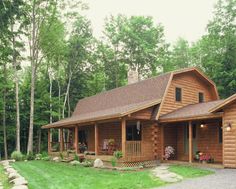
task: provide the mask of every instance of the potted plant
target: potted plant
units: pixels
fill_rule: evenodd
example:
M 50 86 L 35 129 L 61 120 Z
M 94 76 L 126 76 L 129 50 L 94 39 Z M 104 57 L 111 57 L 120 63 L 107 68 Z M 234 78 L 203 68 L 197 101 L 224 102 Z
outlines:
M 211 158 L 210 155 L 206 154 L 202 154 L 200 157 L 200 160 L 203 164 L 208 163 Z
M 167 160 L 173 155 L 174 155 L 174 151 L 175 151 L 173 147 L 172 146 L 168 146 L 165 148 L 165 152 L 164 159 Z

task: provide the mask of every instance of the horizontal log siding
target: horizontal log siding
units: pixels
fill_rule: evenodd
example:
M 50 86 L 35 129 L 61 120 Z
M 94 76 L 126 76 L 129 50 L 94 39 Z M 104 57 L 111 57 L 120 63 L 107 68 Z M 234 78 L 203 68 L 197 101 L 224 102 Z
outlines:
M 149 107 L 151 108 L 147 108 L 139 111 L 132 114 L 131 113 L 131 118 L 134 119 L 139 119 L 150 120 L 152 115 L 153 109 L 153 107 Z
M 209 101 L 216 100 L 216 95 L 214 89 L 205 83 L 193 73 L 182 73 L 184 74 L 175 75 L 172 80 L 169 88 L 166 94 L 161 110 L 160 115 L 163 115 L 170 112 L 187 105 L 192 104 L 198 103 L 198 93 L 203 91 L 204 95 L 204 100 L 205 102 Z M 182 101 L 180 102 L 176 102 L 175 99 L 175 88 L 178 87 L 182 88 Z
M 223 133 L 223 141 L 224 139 L 223 146 L 224 151 L 223 154 L 223 163 L 225 167 L 229 167 L 236 168 L 236 103 L 234 103 L 226 108 L 225 110 L 224 108 L 223 123 L 224 130 Z M 231 131 L 226 131 L 226 129 L 225 128 L 228 123 L 231 123 L 232 129 L 231 127 Z
M 197 128 L 197 146 L 198 150 L 204 153 L 206 153 L 212 156 L 216 162 L 222 162 L 222 145 L 223 144 L 219 143 L 219 123 L 212 123 L 205 126 L 207 127 L 202 128 L 201 129 L 199 125 Z
M 100 151 L 102 147 L 104 139 L 113 139 L 115 140 L 115 144 L 119 146 L 118 147 L 121 151 L 121 126 L 120 122 L 113 122 L 115 123 L 110 122 L 112 123 L 108 123 L 100 124 L 98 126 L 98 134 L 99 148 L 98 150 Z
M 86 131 L 88 135 L 87 141 L 88 145 L 87 143 L 88 147 L 88 151 L 95 151 L 95 141 L 94 126 L 92 125 L 90 126 L 88 126 L 78 127 L 78 131 L 83 130 L 85 130 Z
M 171 126 L 164 126 L 164 150 L 165 148 L 165 147 L 170 146 L 171 146 L 175 149 L 175 153 L 173 157 L 169 158 L 171 159 L 172 159 L 172 160 L 177 158 L 177 151 L 178 153 L 177 144 L 177 127 L 173 125 L 169 125 Z

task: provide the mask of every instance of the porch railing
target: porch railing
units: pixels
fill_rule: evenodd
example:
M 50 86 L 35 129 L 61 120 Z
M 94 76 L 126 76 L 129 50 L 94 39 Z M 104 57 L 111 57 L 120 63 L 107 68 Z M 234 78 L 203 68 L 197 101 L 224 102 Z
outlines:
M 126 154 L 129 156 L 141 156 L 142 154 L 142 148 L 141 141 L 126 141 Z

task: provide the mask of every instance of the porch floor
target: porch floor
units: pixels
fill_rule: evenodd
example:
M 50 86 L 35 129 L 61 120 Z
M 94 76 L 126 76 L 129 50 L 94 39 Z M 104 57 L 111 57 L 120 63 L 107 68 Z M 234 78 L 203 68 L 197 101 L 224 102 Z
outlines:
M 219 169 L 223 169 L 224 167 L 222 163 L 210 163 L 202 164 L 204 163 L 194 162 L 190 163 L 186 161 L 174 160 L 163 160 L 162 163 L 170 164 L 185 165 L 189 165 L 197 167 L 210 168 Z

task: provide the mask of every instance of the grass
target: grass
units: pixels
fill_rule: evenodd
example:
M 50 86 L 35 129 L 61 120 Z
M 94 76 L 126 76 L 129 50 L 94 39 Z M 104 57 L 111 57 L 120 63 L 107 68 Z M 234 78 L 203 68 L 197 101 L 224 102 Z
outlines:
M 9 184 L 7 176 L 4 174 L 4 170 L 2 165 L 0 165 L 0 180 L 3 185 L 3 188 L 6 189 L 10 189 L 11 187 L 11 185 Z
M 12 165 L 23 176 L 28 180 L 30 189 L 43 189 L 41 188 L 50 189 L 101 189 L 109 189 L 138 189 L 150 188 L 160 186 L 165 184 L 165 183 L 156 178 L 154 179 L 151 174 L 149 170 L 134 172 L 120 172 L 116 171 L 102 170 L 91 168 L 87 168 L 79 166 L 72 166 L 68 164 L 62 163 L 58 163 L 42 161 L 31 161 L 27 162 L 17 162 Z
M 12 165 L 23 176 L 28 180 L 30 189 L 39 189 L 43 188 L 48 189 L 100 189 L 140 189 L 151 188 L 161 186 L 167 184 L 152 176 L 150 170 L 146 170 L 133 172 L 121 172 L 115 171 L 81 167 L 82 166 L 72 166 L 68 164 L 64 163 L 59 163 L 43 161 L 30 161 L 26 162 L 17 162 Z M 171 165 L 170 170 L 186 178 L 198 177 L 214 173 L 211 171 L 205 170 L 188 166 Z
M 173 172 L 182 176 L 184 177 L 182 178 L 190 178 L 199 177 L 207 175 L 212 174 L 215 172 L 213 171 L 212 171 L 204 169 L 188 166 L 177 165 L 173 165 L 171 166 L 170 166 L 169 170 Z

